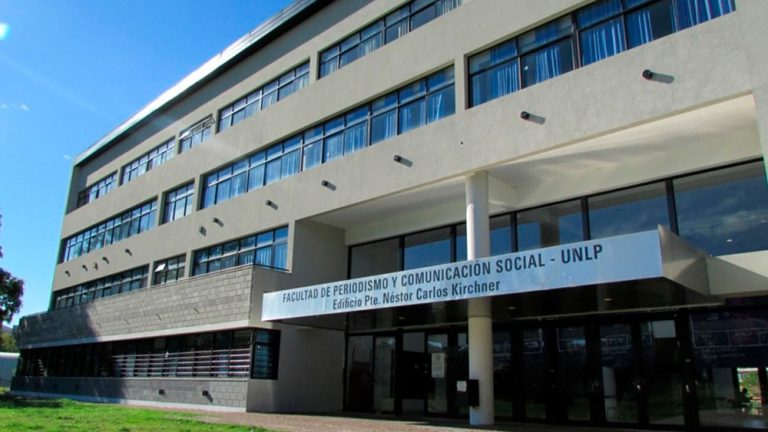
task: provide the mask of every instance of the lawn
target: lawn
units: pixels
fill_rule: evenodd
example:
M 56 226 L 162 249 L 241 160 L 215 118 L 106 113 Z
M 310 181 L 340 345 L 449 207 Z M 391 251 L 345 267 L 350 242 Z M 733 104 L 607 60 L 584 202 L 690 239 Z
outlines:
M 9 396 L 0 390 L 0 431 L 21 431 L 124 432 L 156 431 L 171 432 L 221 431 L 228 432 L 268 432 L 267 429 L 207 423 L 200 420 L 199 414 L 147 409 L 107 404 L 82 403 L 64 399 L 41 399 Z

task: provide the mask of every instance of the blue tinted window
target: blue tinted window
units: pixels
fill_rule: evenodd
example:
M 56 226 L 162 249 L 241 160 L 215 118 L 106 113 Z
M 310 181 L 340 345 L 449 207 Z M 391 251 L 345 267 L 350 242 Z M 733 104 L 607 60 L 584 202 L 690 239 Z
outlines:
M 625 50 L 626 48 L 624 37 L 624 27 L 622 19 L 619 17 L 585 30 L 580 33 L 581 62 L 583 67 L 592 63 L 614 55 Z
M 715 171 L 689 176 L 673 180 L 679 235 L 703 250 L 714 255 L 719 255 L 748 252 L 768 249 L 768 188 L 763 163 L 758 162 Z
M 529 86 L 549 79 L 574 69 L 573 58 L 572 41 L 567 39 L 522 57 L 521 64 L 523 82 L 523 86 Z
M 665 185 L 661 183 L 647 185 L 600 195 L 588 198 L 590 236 L 595 239 L 656 229 L 659 224 L 670 228 L 669 211 Z
M 628 44 L 630 48 L 642 45 L 669 34 L 675 31 L 673 16 L 673 10 L 671 1 L 664 0 L 626 15 Z

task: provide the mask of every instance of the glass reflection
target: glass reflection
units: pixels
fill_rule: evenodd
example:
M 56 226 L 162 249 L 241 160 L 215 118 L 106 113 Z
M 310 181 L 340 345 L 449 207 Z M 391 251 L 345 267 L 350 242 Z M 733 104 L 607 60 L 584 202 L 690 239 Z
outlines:
M 349 409 L 366 411 L 372 409 L 373 391 L 373 336 L 350 336 L 347 340 L 347 360 L 346 369 L 347 375 L 346 380 L 347 384 L 346 389 L 346 404 Z
M 766 417 L 768 405 L 768 335 L 768 311 L 727 311 L 693 314 L 690 319 L 696 374 L 699 417 L 702 426 L 712 426 L 724 428 L 751 428 L 763 430 L 768 429 L 768 421 Z
M 713 255 L 720 255 L 768 249 L 768 189 L 764 167 L 761 161 L 748 164 L 700 174 L 673 180 L 675 198 L 680 236 L 691 242 L 696 246 Z
M 567 202 L 551 205 L 517 213 L 517 232 L 518 250 L 520 251 L 580 241 L 584 240 L 583 235 L 583 226 L 580 201 L 575 200 Z
M 350 274 L 351 278 L 356 278 L 398 271 L 400 266 L 400 262 L 399 240 L 396 238 L 372 243 L 351 248 L 350 265 Z
M 447 263 L 451 262 L 451 235 L 450 228 L 446 227 L 406 236 L 404 240 L 404 270 L 408 270 L 423 267 Z
M 609 193 L 588 198 L 590 232 L 591 238 L 595 239 L 656 229 L 658 225 L 670 226 L 666 190 L 664 183 L 657 183 Z
M 638 396 L 637 387 L 638 383 L 635 376 L 635 363 L 632 348 L 632 339 L 630 326 L 626 324 L 613 324 L 600 327 L 601 359 L 602 387 L 603 392 L 605 417 L 607 422 L 634 422 L 638 420 L 637 404 Z
M 373 403 L 375 411 L 381 413 L 394 411 L 394 388 L 395 382 L 394 378 L 395 340 L 394 336 L 384 336 L 382 337 L 376 337 L 374 361 L 374 396 Z
M 647 399 L 649 422 L 653 424 L 673 424 L 680 425 L 684 424 L 682 386 L 680 375 L 680 356 L 674 321 L 670 320 L 661 320 L 641 323 L 641 332 L 644 374 L 646 381 L 644 385 Z

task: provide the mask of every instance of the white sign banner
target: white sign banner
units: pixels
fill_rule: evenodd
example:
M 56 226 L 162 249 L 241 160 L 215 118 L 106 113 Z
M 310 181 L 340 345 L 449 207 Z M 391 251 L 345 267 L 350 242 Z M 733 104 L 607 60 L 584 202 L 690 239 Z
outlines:
M 479 259 L 305 287 L 263 294 L 262 317 L 263 321 L 412 305 L 426 303 L 483 297 L 632 280 L 662 277 L 663 268 L 659 232 L 650 231 L 490 257 Z

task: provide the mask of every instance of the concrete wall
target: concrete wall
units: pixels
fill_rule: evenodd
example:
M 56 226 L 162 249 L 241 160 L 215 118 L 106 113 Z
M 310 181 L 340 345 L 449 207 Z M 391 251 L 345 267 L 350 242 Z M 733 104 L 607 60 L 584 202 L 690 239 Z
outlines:
M 13 377 L 13 394 L 37 395 L 51 397 L 66 397 L 98 402 L 181 406 L 189 405 L 217 409 L 225 408 L 241 410 L 245 410 L 248 380 L 238 379 L 217 380 L 196 378 L 182 379 L 160 378 L 63 378 L 41 377 Z M 204 389 L 209 392 L 208 396 L 201 395 Z M 160 389 L 164 390 L 164 394 L 159 394 Z
M 317 329 L 305 327 L 279 326 L 281 330 L 281 343 L 278 380 L 250 380 L 248 388 L 247 411 L 284 412 L 329 412 L 341 410 L 343 401 L 343 376 L 345 337 L 343 331 Z
M 306 88 L 145 175 L 65 217 L 62 234 L 71 235 L 109 216 L 230 162 L 242 155 L 273 143 L 314 124 L 447 65 L 456 65 L 457 114 L 348 156 L 301 173 L 71 261 L 56 266 L 54 288 L 68 287 L 104 273 L 90 270 L 102 255 L 110 259 L 110 273 L 238 237 L 314 217 L 336 209 L 369 201 L 561 147 L 749 94 L 755 85 L 747 55 L 751 48 L 741 10 L 471 109 L 460 102 L 466 92 L 464 70 L 465 57 L 585 3 L 576 1 L 538 2 L 521 9 L 516 2 L 486 1 L 468 3 L 323 79 L 311 82 Z M 755 133 L 732 146 L 689 146 L 674 157 L 649 158 L 635 164 L 620 166 L 606 176 L 606 171 L 586 171 L 578 176 L 578 184 L 590 190 L 620 187 L 647 177 L 648 171 L 673 174 L 762 155 L 760 142 Z M 296 48 L 305 58 L 392 8 L 394 3 L 385 1 L 362 6 L 351 17 L 337 18 L 338 26 L 320 31 L 315 21 L 307 25 L 307 41 Z M 205 89 L 195 96 L 196 102 L 209 98 L 190 119 L 219 108 L 295 62 L 297 53 L 293 52 L 270 65 L 270 74 L 257 73 L 223 93 Z M 548 188 L 532 185 L 512 185 L 527 206 L 552 201 L 552 190 L 563 190 L 554 184 Z M 644 81 L 639 74 L 646 67 L 675 77 L 672 85 Z M 356 9 L 344 1 L 323 10 L 316 19 L 323 24 L 334 21 L 325 15 Z M 524 109 L 547 118 L 544 125 L 518 121 L 518 114 Z M 109 152 L 111 168 L 127 163 L 134 155 Z M 392 154 L 402 154 L 414 162 L 410 169 L 391 163 Z M 246 64 L 231 71 L 244 76 L 255 68 Z M 319 184 L 326 179 L 337 187 L 332 191 Z M 277 210 L 263 204 L 267 199 L 276 202 Z M 128 257 L 124 248 L 141 252 Z M 224 222 L 222 227 L 211 222 L 214 217 Z

